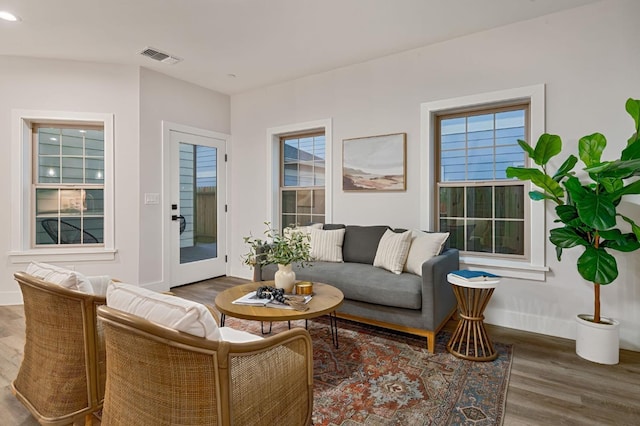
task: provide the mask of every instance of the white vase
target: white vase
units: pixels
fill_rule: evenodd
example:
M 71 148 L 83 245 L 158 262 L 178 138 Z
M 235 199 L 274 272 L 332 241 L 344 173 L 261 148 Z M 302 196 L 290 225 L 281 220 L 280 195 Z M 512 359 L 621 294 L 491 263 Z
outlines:
M 283 288 L 287 294 L 292 293 L 296 277 L 295 273 L 292 269 L 292 264 L 284 265 L 278 263 L 278 271 L 276 271 L 274 279 L 276 288 Z
M 577 327 L 576 340 L 576 354 L 585 359 L 597 363 L 611 365 L 618 364 L 619 360 L 619 322 L 613 319 L 601 317 L 601 323 L 593 323 L 593 315 L 580 314 L 576 316 Z

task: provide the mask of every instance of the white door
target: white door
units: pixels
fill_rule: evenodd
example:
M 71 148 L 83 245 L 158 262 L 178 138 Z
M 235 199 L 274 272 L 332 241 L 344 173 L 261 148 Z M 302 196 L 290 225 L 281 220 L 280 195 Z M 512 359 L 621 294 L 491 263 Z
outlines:
M 225 207 L 226 203 L 225 182 L 225 140 L 221 139 L 171 130 L 170 135 L 171 167 L 170 190 L 171 194 L 170 211 L 171 229 L 170 233 L 171 247 L 171 286 L 182 285 L 226 274 L 225 257 L 226 250 Z

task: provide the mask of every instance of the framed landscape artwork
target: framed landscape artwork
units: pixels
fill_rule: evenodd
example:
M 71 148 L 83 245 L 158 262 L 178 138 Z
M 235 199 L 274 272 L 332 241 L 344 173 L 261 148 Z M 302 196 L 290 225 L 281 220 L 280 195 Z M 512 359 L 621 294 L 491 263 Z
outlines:
M 343 191 L 406 191 L 406 133 L 347 139 L 343 140 Z

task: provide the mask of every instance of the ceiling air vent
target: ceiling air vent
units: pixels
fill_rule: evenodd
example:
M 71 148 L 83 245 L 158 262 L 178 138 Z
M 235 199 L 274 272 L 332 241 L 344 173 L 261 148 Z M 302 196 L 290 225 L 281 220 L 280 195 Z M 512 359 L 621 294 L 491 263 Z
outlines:
M 139 53 L 143 56 L 145 56 L 160 62 L 168 64 L 175 64 L 183 60 L 182 59 L 168 54 L 160 51 L 154 48 L 147 47 Z

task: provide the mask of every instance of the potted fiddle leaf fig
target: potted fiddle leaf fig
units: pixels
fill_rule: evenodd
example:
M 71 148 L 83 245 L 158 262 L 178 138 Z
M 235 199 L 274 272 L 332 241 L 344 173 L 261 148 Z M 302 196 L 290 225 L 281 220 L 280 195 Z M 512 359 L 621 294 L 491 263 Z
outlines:
M 577 261 L 577 270 L 582 277 L 594 285 L 594 313 L 577 315 L 576 353 L 585 359 L 605 364 L 617 364 L 619 353 L 618 321 L 601 316 L 600 303 L 600 286 L 612 283 L 618 276 L 618 265 L 612 251 L 631 252 L 640 248 L 640 227 L 636 222 L 638 218 L 627 217 L 617 210 L 625 196 L 640 193 L 640 142 L 640 100 L 629 98 L 626 103 L 626 110 L 635 122 L 635 131 L 620 154 L 619 160 L 602 160 L 607 141 L 604 135 L 597 133 L 582 137 L 578 143 L 578 156 L 584 165 L 581 172 L 573 170 L 579 160 L 571 153 L 555 172 L 549 169 L 550 160 L 563 151 L 560 136 L 549 134 L 542 134 L 534 148 L 520 139 L 518 143 L 537 167 L 509 167 L 506 171 L 507 177 L 530 181 L 541 190 L 532 190 L 529 195 L 532 200 L 548 200 L 555 204 L 556 223 L 561 225 L 551 230 L 549 240 L 555 245 L 557 258 L 561 260 L 563 250 L 578 247 L 583 251 Z M 604 341 L 596 342 L 585 340 L 599 335 Z M 625 232 L 619 225 L 627 227 Z

